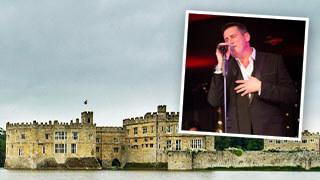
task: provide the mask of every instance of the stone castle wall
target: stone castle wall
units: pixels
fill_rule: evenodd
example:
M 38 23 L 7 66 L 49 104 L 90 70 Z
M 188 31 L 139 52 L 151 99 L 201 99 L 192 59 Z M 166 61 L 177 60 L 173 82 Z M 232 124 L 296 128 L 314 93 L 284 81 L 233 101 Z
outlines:
M 105 168 L 111 168 L 113 162 L 119 161 L 119 166 L 122 167 L 126 162 L 126 153 L 124 147 L 124 132 L 122 127 L 97 127 L 96 138 L 96 145 L 97 149 L 96 150 L 96 156 L 101 162 L 102 167 Z
M 165 106 L 158 106 L 158 111 L 153 113 L 147 113 L 144 117 L 128 119 L 125 119 L 123 123 L 124 124 L 125 138 L 125 144 L 127 156 L 127 163 L 168 163 L 168 151 L 181 151 L 191 149 L 191 140 L 196 139 L 201 140 L 203 145 L 201 148 L 206 149 L 210 149 L 214 150 L 214 137 L 206 138 L 205 136 L 193 135 L 184 135 L 178 133 L 178 127 L 179 113 L 173 113 L 175 112 L 168 113 Z M 177 146 L 177 141 L 180 141 L 180 148 L 178 144 Z
M 157 112 L 150 113 L 146 113 L 144 117 L 133 118 L 123 120 L 123 127 L 97 127 L 93 122 L 93 112 L 81 112 L 81 122 L 77 119 L 68 123 L 60 123 L 56 120 L 48 123 L 39 123 L 35 121 L 32 123 L 11 124 L 7 122 L 7 147 L 6 168 L 22 168 L 33 169 L 49 167 L 53 168 L 70 166 L 75 167 L 79 164 L 84 164 L 89 167 L 96 167 L 94 164 L 99 161 L 103 168 L 110 168 L 113 166 L 124 167 L 126 163 L 138 163 L 147 164 L 168 163 L 168 151 L 184 151 L 192 149 L 199 149 L 214 150 L 214 137 L 209 137 L 198 135 L 187 135 L 178 133 L 178 125 L 179 113 L 171 112 L 166 112 L 166 106 L 159 105 Z M 55 148 L 57 144 L 61 144 L 66 145 L 66 152 L 61 153 L 57 153 Z M 63 132 L 67 134 L 67 138 L 59 139 L 55 138 L 56 132 Z M 71 145 L 77 144 L 77 153 L 71 152 Z M 73 139 L 73 132 L 78 132 L 78 139 Z M 199 146 L 193 148 L 195 139 L 198 142 Z
M 168 170 L 193 169 L 206 169 L 223 167 L 224 168 L 237 168 L 260 167 L 301 167 L 307 169 L 318 167 L 320 167 L 320 154 L 315 152 L 306 151 L 289 153 L 291 152 L 273 152 L 253 151 L 245 152 L 240 156 L 238 156 L 233 153 L 229 151 L 219 151 L 213 152 L 207 151 L 209 152 L 199 152 L 193 154 L 189 152 L 170 152 L 169 154 L 170 158 L 168 160 Z
M 318 133 L 311 133 L 307 131 L 302 132 L 302 136 L 301 141 L 277 140 L 267 140 L 269 139 L 264 140 L 264 150 L 269 150 L 269 151 L 273 150 L 274 151 L 299 151 L 304 150 L 311 151 L 320 152 L 320 134 Z
M 72 120 L 70 123 L 59 123 L 56 119 L 52 124 L 52 120 L 47 123 L 39 123 L 35 121 L 31 123 L 7 123 L 6 132 L 7 139 L 6 140 L 6 159 L 5 164 L 6 168 L 19 168 L 34 169 L 39 167 L 39 165 L 47 163 L 56 164 L 64 164 L 68 161 L 76 166 L 77 163 L 74 159 L 84 158 L 86 162 L 95 162 L 87 159 L 95 159 L 96 153 L 95 141 L 96 133 L 96 125 L 91 122 L 87 123 L 80 122 L 77 118 L 75 124 Z M 56 145 L 63 145 L 65 149 L 63 153 L 56 153 Z M 57 133 L 62 132 L 65 134 L 64 138 L 57 138 Z M 92 114 L 88 113 L 92 118 Z M 87 166 L 91 168 L 91 165 Z

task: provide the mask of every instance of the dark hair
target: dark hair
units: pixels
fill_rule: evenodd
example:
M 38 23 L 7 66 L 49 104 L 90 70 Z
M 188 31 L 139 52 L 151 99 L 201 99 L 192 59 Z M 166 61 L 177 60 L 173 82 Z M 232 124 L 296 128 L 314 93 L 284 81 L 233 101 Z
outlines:
M 224 25 L 223 25 L 221 29 L 221 30 L 223 34 L 225 30 L 231 27 L 235 26 L 242 32 L 240 33 L 244 33 L 248 32 L 247 28 L 244 24 L 236 22 L 230 22 L 228 23 Z

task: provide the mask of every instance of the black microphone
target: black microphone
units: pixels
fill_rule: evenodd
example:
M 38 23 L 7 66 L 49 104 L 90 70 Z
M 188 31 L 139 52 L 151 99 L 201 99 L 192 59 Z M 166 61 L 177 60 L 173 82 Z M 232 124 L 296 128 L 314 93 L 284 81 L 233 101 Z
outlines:
M 218 47 L 217 47 L 221 54 L 226 54 L 228 50 L 229 45 L 227 44 L 223 44 L 225 43 L 218 45 Z

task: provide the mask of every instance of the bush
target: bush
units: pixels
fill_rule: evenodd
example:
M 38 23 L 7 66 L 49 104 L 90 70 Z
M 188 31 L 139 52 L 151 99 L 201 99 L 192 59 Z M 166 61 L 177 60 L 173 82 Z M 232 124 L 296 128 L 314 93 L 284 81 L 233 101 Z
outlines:
M 5 157 L 6 145 L 6 141 L 5 136 L 6 138 L 5 133 L 4 135 L 0 135 L 0 167 L 4 167 Z
M 224 150 L 229 151 L 237 156 L 241 156 L 243 154 L 243 150 L 239 148 L 237 148 L 231 147 Z

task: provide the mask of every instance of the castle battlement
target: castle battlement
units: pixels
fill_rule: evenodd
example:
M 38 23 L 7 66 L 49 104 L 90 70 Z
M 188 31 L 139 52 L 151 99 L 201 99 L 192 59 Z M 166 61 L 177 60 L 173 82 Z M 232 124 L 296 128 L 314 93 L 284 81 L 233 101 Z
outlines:
M 179 118 L 179 112 L 170 112 L 172 113 L 167 112 L 166 115 L 167 119 L 170 120 L 178 120 Z
M 103 127 L 99 126 L 101 127 L 96 127 L 97 132 L 123 132 L 123 127 L 119 127 L 107 126 L 101 126 Z
M 123 125 L 135 124 L 138 123 L 146 122 L 150 122 L 154 119 L 150 118 L 146 119 L 142 117 L 138 117 L 134 118 L 130 118 L 130 119 L 128 118 L 123 120 Z
M 156 112 L 150 113 L 152 112 L 147 112 L 144 117 L 140 116 L 142 117 L 128 118 L 123 120 L 123 125 L 128 125 L 140 123 L 145 123 L 152 122 L 157 120 L 159 121 L 163 120 L 170 121 L 178 121 L 179 117 L 179 112 L 168 112 L 162 113 Z
M 143 117 L 127 118 L 123 120 L 123 125 L 128 125 L 144 123 L 152 122 L 157 120 L 160 121 L 164 121 L 162 120 L 169 121 L 178 121 L 179 117 L 179 112 L 167 112 L 166 109 L 166 105 L 159 105 L 158 107 L 158 111 L 156 112 L 147 112 Z
M 319 132 L 313 133 L 315 132 L 309 132 L 308 130 L 304 130 L 302 133 L 302 135 L 306 137 L 307 136 L 320 136 Z
M 76 119 L 76 120 L 74 123 L 72 119 L 70 122 L 71 123 L 63 122 L 59 122 L 58 120 L 54 120 L 52 123 L 51 119 L 49 122 L 37 122 L 35 119 L 33 122 L 11 123 L 7 122 L 6 127 L 7 130 L 19 128 L 19 129 L 24 128 L 58 128 L 62 126 L 69 128 L 78 128 L 84 126 L 90 126 L 94 127 L 97 125 L 95 124 L 83 124 L 79 122 L 79 119 Z

